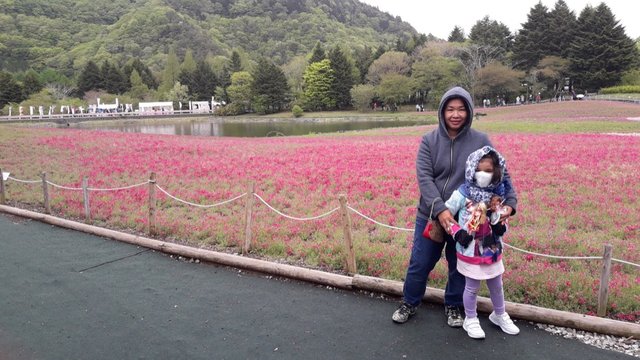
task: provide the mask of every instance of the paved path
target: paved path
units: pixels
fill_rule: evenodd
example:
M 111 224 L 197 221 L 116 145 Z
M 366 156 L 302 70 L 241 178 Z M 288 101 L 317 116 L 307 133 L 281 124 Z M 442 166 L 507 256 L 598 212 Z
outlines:
M 516 337 L 505 335 L 490 324 L 485 315 L 481 320 L 487 334 L 486 340 L 471 340 L 463 330 L 447 328 L 441 306 L 424 304 L 417 315 L 404 325 L 396 325 L 389 319 L 398 302 L 355 293 L 208 264 L 179 261 L 166 255 L 134 246 L 0 213 L 0 359 L 279 359 L 578 359 L 634 359 L 620 353 L 602 350 L 577 342 L 553 336 L 524 321 L 516 321 L 523 333 Z

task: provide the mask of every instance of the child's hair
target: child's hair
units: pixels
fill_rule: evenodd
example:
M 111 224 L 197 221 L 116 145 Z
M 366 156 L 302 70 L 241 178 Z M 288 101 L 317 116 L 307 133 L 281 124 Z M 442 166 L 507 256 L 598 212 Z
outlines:
M 501 171 L 500 162 L 497 154 L 493 151 L 491 151 L 482 157 L 480 160 L 486 159 L 490 159 L 492 161 L 494 169 L 493 173 L 492 182 L 492 183 L 496 183 L 500 179 L 501 175 Z

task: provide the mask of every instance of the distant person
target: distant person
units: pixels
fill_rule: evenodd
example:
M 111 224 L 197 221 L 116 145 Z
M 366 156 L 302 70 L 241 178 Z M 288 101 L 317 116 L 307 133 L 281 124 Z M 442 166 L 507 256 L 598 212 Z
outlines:
M 502 204 L 507 197 L 512 205 L 517 201 L 511 183 L 505 180 L 505 160 L 496 150 L 489 146 L 485 146 L 470 154 L 466 162 L 465 183 L 455 190 L 445 204 L 452 214 L 457 214 L 458 221 L 447 228 L 456 242 L 458 272 L 465 276 L 465 286 L 463 297 L 465 316 L 463 327 L 471 338 L 484 339 L 485 335 L 477 315 L 477 296 L 482 280 L 486 280 L 494 310 L 489 316 L 489 320 L 509 335 L 518 335 L 519 329 L 506 313 L 502 280 L 504 266 L 502 260 L 502 237 L 507 230 L 506 219 L 514 211 L 511 206 Z
M 444 249 L 448 267 L 448 277 L 445 293 L 444 301 L 447 324 L 452 327 L 462 327 L 463 323 L 461 312 L 463 306 L 464 276 L 458 273 L 455 242 L 450 234 L 445 233 L 440 243 L 429 238 L 425 230 L 430 219 L 445 228 L 456 221 L 453 214 L 446 208 L 445 201 L 465 180 L 465 166 L 468 156 L 474 151 L 485 146 L 492 146 L 487 135 L 471 128 L 473 116 L 473 104 L 471 96 L 466 90 L 460 87 L 454 87 L 446 92 L 441 99 L 438 111 L 439 126 L 423 136 L 417 155 L 416 166 L 417 180 L 420 192 L 411 255 L 405 278 L 403 290 L 403 298 L 398 308 L 392 315 L 392 320 L 397 323 L 405 323 L 413 315 L 420 304 L 425 292 L 429 275 L 439 260 Z M 516 202 L 508 195 L 504 204 L 514 207 Z

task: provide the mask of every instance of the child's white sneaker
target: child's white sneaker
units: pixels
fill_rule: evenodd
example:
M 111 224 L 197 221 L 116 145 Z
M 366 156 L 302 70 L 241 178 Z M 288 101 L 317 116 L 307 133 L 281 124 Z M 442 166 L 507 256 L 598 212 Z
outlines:
M 485 333 L 482 329 L 478 317 L 468 318 L 468 317 L 464 319 L 463 328 L 471 338 L 478 339 L 485 339 Z
M 501 315 L 497 315 L 494 311 L 489 316 L 489 320 L 494 324 L 500 327 L 502 330 L 504 332 L 511 335 L 515 335 L 519 334 L 520 330 L 513 322 L 510 317 L 506 312 Z

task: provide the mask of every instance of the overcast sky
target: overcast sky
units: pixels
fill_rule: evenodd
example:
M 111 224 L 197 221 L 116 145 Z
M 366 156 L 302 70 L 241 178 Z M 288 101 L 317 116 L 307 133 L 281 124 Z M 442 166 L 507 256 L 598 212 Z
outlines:
M 430 33 L 437 37 L 447 39 L 452 29 L 457 25 L 461 27 L 467 36 L 475 23 L 487 14 L 491 20 L 496 20 L 506 25 L 513 33 L 521 28 L 521 24 L 527 21 L 527 17 L 532 7 L 536 5 L 539 0 L 459 0 L 450 2 L 445 0 L 428 1 L 406 0 L 359 0 L 365 3 L 376 6 L 381 10 L 395 16 L 399 16 L 405 21 L 411 24 L 418 32 L 426 34 Z M 612 11 L 617 20 L 625 27 L 626 34 L 635 40 L 640 36 L 640 2 L 636 0 L 606 0 L 605 2 Z M 577 17 L 586 5 L 598 6 L 603 1 L 579 0 L 564 0 L 569 8 L 574 11 Z M 549 10 L 553 9 L 556 0 L 543 0 L 542 2 Z

